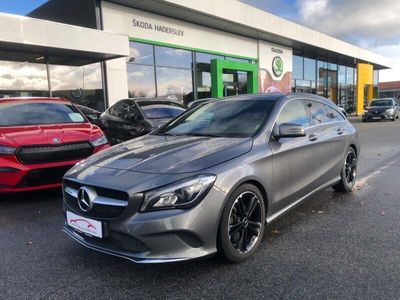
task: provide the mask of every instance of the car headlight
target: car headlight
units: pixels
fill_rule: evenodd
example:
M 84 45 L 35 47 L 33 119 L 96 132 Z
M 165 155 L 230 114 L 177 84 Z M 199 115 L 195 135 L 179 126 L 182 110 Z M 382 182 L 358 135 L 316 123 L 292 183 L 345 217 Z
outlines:
M 140 211 L 148 211 L 179 208 L 191 208 L 204 198 L 212 186 L 216 179 L 216 175 L 203 175 L 191 178 L 180 181 L 146 192 L 144 196 L 144 200 Z
M 91 144 L 95 147 L 102 145 L 109 143 L 108 142 L 107 138 L 103 135 L 99 137 L 92 141 L 91 140 Z
M 17 148 L 13 147 L 6 146 L 0 145 L 0 155 L 10 155 L 15 153 Z
M 393 114 L 394 113 L 394 109 L 392 108 L 390 109 L 385 110 L 386 113 L 389 114 Z

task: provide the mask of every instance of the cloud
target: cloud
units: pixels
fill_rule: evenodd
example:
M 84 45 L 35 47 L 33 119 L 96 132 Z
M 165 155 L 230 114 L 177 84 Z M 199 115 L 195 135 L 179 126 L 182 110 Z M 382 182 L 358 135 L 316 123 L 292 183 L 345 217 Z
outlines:
M 348 42 L 386 57 L 394 60 L 395 65 L 393 70 L 385 70 L 380 72 L 380 81 L 400 80 L 400 0 L 382 0 L 378 1 L 374 0 L 241 0 L 241 1 L 257 7 L 318 31 Z
M 391 44 L 400 37 L 400 1 L 394 0 L 380 0 L 379 2 L 372 0 L 296 0 L 296 5 L 299 12 L 299 16 L 297 21 L 304 25 L 323 32 L 338 38 L 346 40 L 360 45 L 360 40 L 366 40 L 373 41 L 375 46 L 386 45 Z

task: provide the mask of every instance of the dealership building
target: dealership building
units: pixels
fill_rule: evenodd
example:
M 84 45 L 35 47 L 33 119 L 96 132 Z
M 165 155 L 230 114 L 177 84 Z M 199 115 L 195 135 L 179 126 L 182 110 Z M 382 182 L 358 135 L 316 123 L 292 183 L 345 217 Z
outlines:
M 50 0 L 24 17 L 0 13 L 0 97 L 21 96 L 62 96 L 78 103 L 102 110 L 119 100 L 130 97 L 145 97 L 167 99 L 186 103 L 198 99 L 250 93 L 287 92 L 304 92 L 317 94 L 328 98 L 349 111 L 361 113 L 366 102 L 378 94 L 379 70 L 390 68 L 391 61 L 376 54 L 260 10 L 236 0 L 108 0 Z

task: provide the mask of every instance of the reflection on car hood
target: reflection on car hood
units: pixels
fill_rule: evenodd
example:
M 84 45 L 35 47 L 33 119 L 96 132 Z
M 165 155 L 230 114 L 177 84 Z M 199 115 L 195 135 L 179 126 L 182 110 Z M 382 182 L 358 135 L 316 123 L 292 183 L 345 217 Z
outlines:
M 83 164 L 87 166 L 92 165 L 99 167 L 150 173 L 179 173 L 194 172 L 211 167 L 239 156 L 251 150 L 252 144 L 252 138 L 225 138 L 178 136 L 167 136 L 147 135 L 140 138 L 123 143 L 101 152 L 84 161 Z
M 32 125 L 20 126 L 0 127 L 0 144 L 16 147 L 28 145 L 43 145 L 52 144 L 52 139 L 57 138 L 60 144 L 65 143 L 71 143 L 81 141 L 86 141 L 91 140 L 91 136 L 98 133 L 99 130 L 93 125 L 89 123 L 78 123 L 76 124 L 44 125 Z

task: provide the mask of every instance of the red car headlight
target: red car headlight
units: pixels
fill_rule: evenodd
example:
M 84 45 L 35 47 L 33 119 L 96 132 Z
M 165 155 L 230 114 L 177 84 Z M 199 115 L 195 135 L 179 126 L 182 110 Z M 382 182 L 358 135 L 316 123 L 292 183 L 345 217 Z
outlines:
M 17 149 L 18 148 L 6 146 L 0 145 L 0 155 L 11 155 L 15 153 Z
M 92 146 L 96 147 L 99 146 L 103 145 L 108 143 L 108 142 L 107 138 L 103 135 L 91 141 Z

